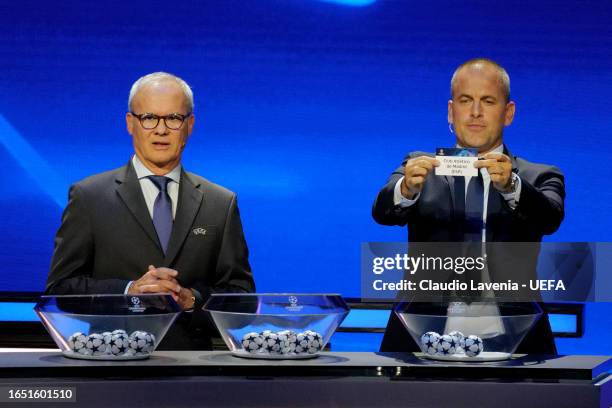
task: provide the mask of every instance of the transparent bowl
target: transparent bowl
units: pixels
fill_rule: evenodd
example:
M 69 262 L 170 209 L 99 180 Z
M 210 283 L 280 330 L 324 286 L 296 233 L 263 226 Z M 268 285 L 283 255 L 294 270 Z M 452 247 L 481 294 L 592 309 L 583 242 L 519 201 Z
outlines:
M 213 294 L 204 307 L 211 315 L 222 337 L 232 354 L 239 357 L 265 359 L 302 359 L 316 357 L 325 346 L 337 328 L 348 314 L 349 308 L 339 294 L 300 294 L 286 293 L 284 294 Z
M 426 358 L 448 361 L 496 361 L 509 359 L 525 336 L 541 316 L 543 312 L 537 303 L 454 302 L 448 303 L 413 303 L 399 303 L 394 311 L 417 344 Z
M 148 358 L 153 352 L 182 310 L 169 294 L 141 294 L 139 295 L 82 295 L 42 296 L 34 309 L 46 329 L 62 352 L 65 357 L 94 360 L 131 360 Z

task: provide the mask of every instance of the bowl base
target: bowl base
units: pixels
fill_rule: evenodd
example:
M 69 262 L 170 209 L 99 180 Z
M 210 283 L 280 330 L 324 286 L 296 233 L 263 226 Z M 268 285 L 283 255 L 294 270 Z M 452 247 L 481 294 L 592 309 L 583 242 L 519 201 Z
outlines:
M 434 355 L 423 353 L 419 356 L 429 359 L 441 361 L 448 361 L 471 362 L 482 362 L 501 361 L 506 360 L 511 358 L 512 354 L 504 352 L 481 352 L 480 354 L 474 357 L 470 357 L 464 354 L 442 355 Z
M 257 353 L 250 353 L 246 351 L 242 350 L 231 351 L 231 354 L 237 357 L 251 359 L 277 360 L 291 360 L 306 359 L 310 359 L 318 357 L 318 353 L 312 354 L 279 354 Z
M 92 360 L 105 361 L 116 361 L 137 360 L 141 360 L 149 358 L 151 354 L 135 355 L 117 355 L 119 356 L 111 355 L 86 355 L 74 352 L 75 351 L 63 351 L 62 354 L 66 357 L 76 359 Z

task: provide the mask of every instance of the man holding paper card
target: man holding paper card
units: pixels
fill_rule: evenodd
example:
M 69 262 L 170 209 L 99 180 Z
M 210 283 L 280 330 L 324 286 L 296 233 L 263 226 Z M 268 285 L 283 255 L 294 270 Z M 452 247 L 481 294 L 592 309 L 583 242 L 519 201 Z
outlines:
M 512 154 L 502 140 L 504 128 L 512 123 L 515 113 L 515 103 L 510 98 L 510 81 L 506 70 L 494 61 L 481 58 L 468 61 L 457 68 L 451 80 L 451 98 L 448 102 L 448 127 L 457 140 L 455 148 L 437 148 L 436 154 L 417 152 L 409 154 L 391 176 L 376 198 L 372 211 L 374 219 L 380 224 L 407 226 L 409 242 L 540 242 L 543 236 L 557 231 L 564 216 L 564 178 L 560 170 L 553 166 L 529 162 Z M 547 316 L 543 316 L 516 352 L 556 354 L 556 350 Z M 418 349 L 397 318 L 392 313 L 380 351 L 414 351 Z M 471 197 L 480 197 L 479 203 Z

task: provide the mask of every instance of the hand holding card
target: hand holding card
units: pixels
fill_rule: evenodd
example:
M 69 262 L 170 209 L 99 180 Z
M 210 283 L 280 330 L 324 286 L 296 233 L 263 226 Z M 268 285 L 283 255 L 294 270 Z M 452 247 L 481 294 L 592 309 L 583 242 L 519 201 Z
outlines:
M 440 165 L 439 161 L 429 156 L 421 156 L 409 160 L 406 164 L 404 171 L 405 176 L 401 186 L 401 195 L 409 199 L 413 199 L 416 195 L 422 191 L 423 185 L 428 174 L 435 168 Z
M 499 191 L 507 193 L 513 190 L 512 183 L 512 162 L 509 156 L 501 153 L 492 153 L 490 152 L 481 157 L 476 165 L 476 168 L 486 168 L 490 176 L 493 187 Z

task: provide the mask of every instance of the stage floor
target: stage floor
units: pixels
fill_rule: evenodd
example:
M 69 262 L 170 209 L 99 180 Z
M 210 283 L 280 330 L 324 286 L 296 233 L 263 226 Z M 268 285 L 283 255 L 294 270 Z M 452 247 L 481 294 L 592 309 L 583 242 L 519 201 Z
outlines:
M 15 390 L 48 390 L 37 395 L 51 395 L 49 390 L 70 390 L 70 398 L 80 406 L 92 407 L 103 406 L 153 407 L 204 406 L 242 407 L 246 406 L 283 407 L 339 406 L 354 407 L 487 407 L 609 407 L 612 403 L 612 358 L 605 356 L 545 356 L 517 355 L 506 361 L 485 363 L 441 362 L 428 360 L 411 353 L 323 353 L 317 358 L 309 360 L 277 361 L 242 359 L 223 351 L 159 351 L 147 360 L 113 362 L 66 359 L 57 351 L 0 352 L 0 402 L 15 402 Z M 42 407 L 66 406 L 67 398 L 62 401 L 51 398 L 37 401 Z M 8 398 L 12 389 L 13 399 Z

